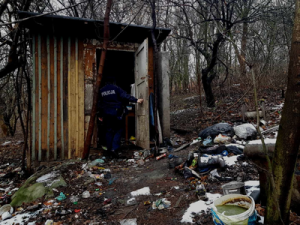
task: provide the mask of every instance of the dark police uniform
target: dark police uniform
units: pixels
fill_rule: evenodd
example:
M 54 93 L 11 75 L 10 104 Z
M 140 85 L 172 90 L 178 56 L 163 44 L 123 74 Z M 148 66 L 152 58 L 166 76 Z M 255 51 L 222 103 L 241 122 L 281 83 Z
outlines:
M 101 90 L 100 88 L 98 107 L 99 117 L 102 118 L 106 128 L 106 138 L 107 150 L 113 152 L 119 148 L 121 144 L 122 126 L 122 120 L 124 112 L 124 101 L 127 101 L 136 103 L 137 101 L 136 97 L 131 96 L 119 87 L 113 84 L 106 84 Z

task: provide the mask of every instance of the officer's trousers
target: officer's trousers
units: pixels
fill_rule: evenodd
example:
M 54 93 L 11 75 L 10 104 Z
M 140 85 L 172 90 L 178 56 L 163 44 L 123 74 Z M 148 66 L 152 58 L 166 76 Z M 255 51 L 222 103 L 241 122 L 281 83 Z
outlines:
M 116 116 L 106 115 L 105 117 L 104 115 L 103 121 L 105 125 L 106 129 L 106 138 L 107 150 L 110 151 L 114 151 L 120 148 L 121 146 L 121 138 L 123 129 L 122 128 L 122 120 L 118 119 Z

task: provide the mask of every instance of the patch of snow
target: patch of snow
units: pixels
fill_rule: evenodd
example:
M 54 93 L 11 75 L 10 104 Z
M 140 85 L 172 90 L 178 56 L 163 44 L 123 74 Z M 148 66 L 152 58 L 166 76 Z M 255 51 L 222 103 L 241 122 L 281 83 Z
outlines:
M 184 112 L 194 112 L 199 110 L 199 108 L 190 108 L 188 109 L 184 109 L 171 112 L 171 115 L 176 115 L 180 114 Z
M 199 97 L 199 95 L 195 95 L 195 96 L 188 97 L 183 99 L 183 101 L 187 101 L 192 100 L 198 97 Z
M 223 158 L 225 161 L 226 165 L 230 166 L 233 165 L 238 161 L 237 158 L 239 155 L 234 155 L 236 156 L 227 157 L 229 156 L 224 156 Z
M 279 104 L 281 105 L 277 105 L 271 108 L 271 110 L 281 110 L 283 108 L 284 104 L 284 103 Z
M 271 139 L 267 138 L 265 139 L 264 140 L 265 144 L 275 144 L 276 143 L 276 139 Z M 259 138 L 259 140 L 249 141 L 248 144 L 251 145 L 258 144 L 262 144 L 262 142 Z
M 240 149 L 243 150 L 245 147 L 243 145 L 239 144 L 227 144 L 224 146 L 235 146 Z
M 211 171 L 210 174 L 214 177 L 220 177 L 220 176 L 217 171 L 217 169 L 215 169 Z
M 191 144 L 190 145 L 190 146 L 195 144 L 201 142 L 201 139 L 197 139 L 193 140 Z
M 86 163 L 84 164 L 82 164 L 82 169 L 88 168 L 88 164 Z
M 58 175 L 58 171 L 53 171 L 53 172 L 46 174 L 40 177 L 35 181 L 38 183 L 46 183 L 50 181 L 52 181 L 52 179 L 57 178 L 59 174 Z
M 177 190 L 179 189 L 179 186 L 174 186 L 173 188 Z
M 251 187 L 251 188 L 246 189 L 247 195 L 250 196 L 251 195 L 253 191 L 260 191 L 260 188 L 255 187 Z
M 171 114 L 176 115 L 181 113 L 187 110 L 185 109 L 181 109 L 183 110 L 179 110 L 172 112 L 171 113 Z
M 207 193 L 208 201 L 211 201 L 212 203 L 208 205 L 207 205 L 205 201 L 200 200 L 196 202 L 190 204 L 189 208 L 187 209 L 182 218 L 181 223 L 193 223 L 193 220 L 192 213 L 199 213 L 203 210 L 205 211 L 212 206 L 214 200 L 222 196 L 220 195 L 222 194 L 213 194 Z
M 246 181 L 244 182 L 245 186 L 256 187 L 260 186 L 260 184 L 258 180 L 249 180 L 251 181 Z
M 145 187 L 143 188 L 142 188 L 132 192 L 131 193 L 132 196 L 146 195 L 150 195 L 150 188 L 149 187 Z
M 242 164 L 243 166 L 247 166 L 249 164 L 247 162 L 243 162 Z
M 161 193 L 157 193 L 153 195 L 158 196 L 162 195 L 162 193 Z
M 246 143 L 246 142 L 242 140 L 243 141 L 236 141 L 237 144 L 241 145 L 245 145 Z
M 1 220 L 0 225 L 6 225 L 17 224 L 22 225 L 27 224 L 27 221 L 32 217 L 36 216 L 42 209 L 35 212 L 31 213 L 25 213 L 16 215 L 13 217 L 4 221 L 2 221 Z
M 10 142 L 12 141 L 7 141 L 3 143 L 2 146 L 6 146 L 12 143 Z
M 264 217 L 259 215 L 260 219 L 258 222 L 262 224 L 264 224 Z

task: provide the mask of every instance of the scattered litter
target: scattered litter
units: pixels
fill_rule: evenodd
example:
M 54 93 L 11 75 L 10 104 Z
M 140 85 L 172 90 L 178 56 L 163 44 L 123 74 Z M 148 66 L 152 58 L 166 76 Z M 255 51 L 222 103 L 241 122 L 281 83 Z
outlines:
M 257 135 L 257 133 L 256 129 L 252 124 L 248 123 L 244 124 L 234 127 L 235 134 L 240 138 L 248 140 L 249 139 L 251 140 L 256 139 Z
M 137 219 L 135 218 L 133 219 L 128 219 L 120 220 L 120 225 L 137 225 Z
M 72 202 L 73 203 L 78 202 L 79 198 L 80 197 L 76 196 L 72 195 L 70 198 L 70 202 Z
M 113 183 L 117 178 L 111 178 L 109 181 L 109 185 L 112 185 Z
M 197 143 L 201 142 L 201 137 L 198 137 L 198 138 L 192 141 L 193 142 L 189 144 L 192 145 L 193 145 Z
M 183 223 L 193 223 L 193 214 L 195 213 L 197 214 L 201 212 L 201 211 L 205 211 L 209 208 L 211 208 L 212 204 L 212 203 L 208 205 L 204 202 L 206 201 L 199 200 L 199 201 L 192 203 L 191 203 L 189 207 L 184 214 L 181 221 Z M 213 201 L 222 196 L 219 194 L 213 194 L 207 193 L 207 196 L 209 200 L 213 202 Z
M 215 143 L 221 144 L 230 143 L 231 139 L 230 137 L 220 134 L 217 136 L 216 137 L 214 140 L 214 144 Z
M 47 220 L 45 223 L 45 225 L 53 225 L 54 221 L 52 220 Z
M 225 160 L 226 165 L 230 166 L 234 165 L 237 161 L 237 159 L 238 155 L 233 156 L 230 157 L 226 156 L 222 158 Z
M 204 138 L 203 145 L 206 146 L 207 146 L 207 145 L 212 143 L 212 139 L 209 135 L 205 140 Z
M 46 174 L 40 177 L 35 181 L 38 183 L 47 183 L 53 181 L 53 179 L 57 178 L 59 175 L 58 171 L 53 171 L 53 172 Z
M 100 186 L 98 187 L 102 186 L 102 183 L 101 182 L 96 182 L 95 185 Z
M 55 198 L 59 201 L 62 201 L 66 199 L 66 196 L 62 193 L 64 192 L 60 192 L 60 195 L 57 197 Z
M 127 200 L 126 204 L 129 205 L 135 205 L 137 202 L 135 198 L 131 198 Z
M 82 198 L 89 198 L 90 196 L 90 192 L 88 191 L 84 191 L 82 194 Z
M 212 126 L 208 127 L 200 132 L 198 136 L 202 138 L 202 139 L 206 139 L 209 135 L 213 140 L 217 135 L 221 134 L 224 135 L 231 137 L 235 136 L 234 135 L 234 131 L 231 125 L 227 123 L 219 123 Z
M 161 198 L 163 199 L 159 199 L 152 203 L 152 209 L 157 209 L 161 210 L 167 208 L 169 208 L 171 204 L 172 203 L 165 198 Z
M 150 188 L 149 187 L 145 187 L 143 188 L 142 188 L 132 192 L 131 193 L 132 196 L 146 195 L 150 195 Z
M 227 183 L 223 185 L 222 184 L 223 193 L 224 195 L 233 194 L 244 194 L 242 195 L 246 194 L 245 190 L 245 186 L 243 182 L 232 181 L 232 182 Z
M 89 163 L 90 168 L 91 167 L 103 164 L 104 163 L 106 162 L 102 159 L 95 159 L 95 160 Z
M 151 203 L 151 201 L 144 201 L 144 205 L 147 206 L 145 205 L 150 205 Z
M 168 155 L 165 153 L 161 155 L 156 157 L 156 160 L 160 160 L 162 158 L 166 157 Z
M 7 204 L 3 205 L 0 209 L 0 217 L 3 213 L 8 212 L 11 214 L 12 214 L 14 210 L 12 206 L 10 204 Z

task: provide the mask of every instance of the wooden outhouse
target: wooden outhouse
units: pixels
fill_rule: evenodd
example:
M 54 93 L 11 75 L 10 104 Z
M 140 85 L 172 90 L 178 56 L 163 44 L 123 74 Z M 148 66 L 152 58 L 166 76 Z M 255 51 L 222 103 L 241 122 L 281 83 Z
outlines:
M 32 160 L 45 161 L 68 158 L 82 158 L 85 137 L 87 130 L 92 105 L 93 93 L 93 87 L 101 53 L 103 32 L 103 21 L 54 15 L 36 16 L 40 14 L 28 12 L 19 12 L 19 19 L 30 18 L 21 24 L 24 29 L 30 29 L 32 59 L 32 105 L 31 138 Z M 107 54 L 104 69 L 104 75 L 114 75 L 117 80 L 117 85 L 129 93 L 134 92 L 136 97 L 146 100 L 141 106 L 130 106 L 134 109 L 129 113 L 130 118 L 126 117 L 126 137 L 135 136 L 136 144 L 144 148 L 150 148 L 150 124 L 151 118 L 149 96 L 154 92 L 153 47 L 151 39 L 151 27 L 117 23 L 110 22 L 110 43 Z M 170 135 L 168 54 L 164 52 L 159 52 L 159 83 L 158 87 L 159 111 L 163 136 L 167 137 Z M 155 34 L 158 44 L 162 43 L 170 33 L 171 29 L 157 28 Z M 94 136 L 96 141 L 96 130 Z

